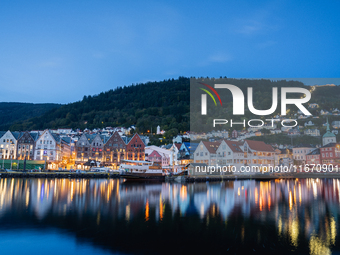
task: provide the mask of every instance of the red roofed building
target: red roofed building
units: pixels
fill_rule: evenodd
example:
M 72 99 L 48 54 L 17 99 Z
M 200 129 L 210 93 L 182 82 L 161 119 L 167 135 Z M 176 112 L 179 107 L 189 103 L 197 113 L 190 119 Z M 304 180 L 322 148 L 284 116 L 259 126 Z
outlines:
M 240 147 L 243 149 L 244 153 L 244 159 L 248 165 L 270 165 L 274 166 L 275 164 L 275 151 L 272 146 L 267 144 L 262 141 L 245 140 L 242 146 Z
M 311 165 L 315 164 L 316 165 L 321 164 L 321 160 L 320 149 L 318 149 L 320 148 L 316 149 L 306 155 L 306 164 Z
M 144 151 L 145 145 L 144 143 L 137 133 L 131 138 L 131 139 L 128 143 L 126 148 L 127 154 L 127 159 L 130 160 L 145 160 L 145 156 Z
M 340 144 L 332 143 L 328 143 L 320 148 L 320 156 L 322 164 L 324 164 L 336 166 L 340 166 Z

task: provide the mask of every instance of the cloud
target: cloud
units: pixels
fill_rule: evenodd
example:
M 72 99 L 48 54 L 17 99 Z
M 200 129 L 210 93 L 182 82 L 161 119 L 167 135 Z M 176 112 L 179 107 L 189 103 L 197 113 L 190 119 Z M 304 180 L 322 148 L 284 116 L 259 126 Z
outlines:
M 263 30 L 264 26 L 261 22 L 257 21 L 248 21 L 247 24 L 241 26 L 237 31 L 238 33 L 246 35 L 250 35 L 255 34 Z
M 228 54 L 222 53 L 215 53 L 217 54 L 213 54 L 208 57 L 208 62 L 215 63 L 224 63 L 230 61 L 232 59 Z

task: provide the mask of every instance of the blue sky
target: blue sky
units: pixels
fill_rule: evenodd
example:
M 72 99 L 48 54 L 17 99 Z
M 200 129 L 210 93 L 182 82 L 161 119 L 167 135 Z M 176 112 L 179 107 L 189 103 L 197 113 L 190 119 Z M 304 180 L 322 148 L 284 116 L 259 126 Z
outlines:
M 2 0 L 0 4 L 0 102 L 29 102 L 40 103 L 44 102 L 67 103 L 81 100 L 84 95 L 92 95 L 120 86 L 149 81 L 158 81 L 179 76 L 212 77 L 224 76 L 237 78 L 312 77 L 328 78 L 339 77 L 340 47 L 340 1 L 175 1 L 62 1 L 12 1 Z

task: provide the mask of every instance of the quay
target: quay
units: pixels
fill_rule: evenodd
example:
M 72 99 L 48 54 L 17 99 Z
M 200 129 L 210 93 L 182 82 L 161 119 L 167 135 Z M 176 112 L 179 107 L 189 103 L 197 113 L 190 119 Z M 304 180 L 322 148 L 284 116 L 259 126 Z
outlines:
M 331 179 L 340 179 L 340 173 L 297 173 L 275 174 L 265 174 L 260 173 L 248 175 L 244 174 L 232 175 L 206 175 L 184 176 L 176 176 L 166 179 L 166 181 L 194 182 L 217 182 L 233 180 L 253 180 L 264 181 L 284 179 L 304 179 L 308 178 Z M 9 177 L 12 178 L 121 178 L 119 174 L 115 173 L 110 173 L 90 172 L 86 173 L 68 172 L 0 172 L 0 178 L 5 178 Z
M 260 173 L 248 175 L 244 174 L 232 175 L 203 175 L 189 176 L 185 176 L 185 182 L 196 182 L 217 181 L 240 180 L 250 180 L 267 181 L 271 180 L 290 179 L 304 179 L 311 178 L 318 179 L 316 178 L 323 179 L 328 179 L 326 178 L 335 179 L 340 179 L 340 173 L 289 173 L 281 174 L 283 173 L 275 174 L 265 174 Z
M 66 172 L 0 172 L 0 178 L 5 178 L 9 177 L 14 178 L 120 178 L 119 174 L 113 173 L 104 173 L 92 172 L 86 173 Z

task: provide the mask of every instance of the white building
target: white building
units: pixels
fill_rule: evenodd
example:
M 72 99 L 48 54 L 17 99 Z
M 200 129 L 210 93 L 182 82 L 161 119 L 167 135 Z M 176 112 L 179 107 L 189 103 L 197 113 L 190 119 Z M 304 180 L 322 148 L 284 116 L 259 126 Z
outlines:
M 216 152 L 220 144 L 220 142 L 207 142 L 201 141 L 197 147 L 194 153 L 194 163 L 205 163 L 209 166 L 216 165 L 217 161 L 217 152 Z
M 245 140 L 243 146 L 240 146 L 241 150 L 242 148 L 244 152 L 244 163 L 253 166 L 255 165 L 258 166 L 264 165 L 268 166 L 269 165 L 274 166 L 275 164 L 275 151 L 272 146 L 261 141 Z
M 34 159 L 37 160 L 44 160 L 53 162 L 57 161 L 61 161 L 63 158 L 63 156 L 68 157 L 66 156 L 70 156 L 70 144 L 66 142 L 68 141 L 66 140 L 70 140 L 69 137 L 65 137 L 61 138 L 61 137 L 55 134 L 50 132 L 49 130 L 45 130 L 39 137 L 36 142 L 34 155 Z
M 297 161 L 299 163 L 297 164 L 302 164 L 302 165 L 306 163 L 306 155 L 315 150 L 315 148 L 308 145 L 301 145 L 293 149 L 293 159 Z
M 239 142 L 235 141 L 233 141 L 223 140 L 218 148 L 216 152 L 217 154 L 217 164 L 223 166 L 228 165 L 235 166 L 238 168 L 246 163 L 244 159 L 244 153 L 240 146 Z
M 173 143 L 182 143 L 183 139 L 182 141 L 182 136 L 180 135 L 175 136 L 177 137 L 173 137 L 173 141 L 172 139 Z
M 20 136 L 20 134 L 19 132 L 15 132 L 7 131 L 8 132 L 4 133 L 0 139 L 0 148 L 2 152 L 1 155 L 1 159 L 16 159 L 17 147 L 17 141 Z
M 320 136 L 320 130 L 318 129 L 306 129 L 305 131 L 304 129 L 304 133 L 305 135 L 316 136 Z
M 173 163 L 175 163 L 174 154 L 175 153 L 171 151 L 166 149 L 161 148 L 157 146 L 152 145 L 150 146 L 145 147 L 145 160 L 148 160 L 154 162 L 160 162 L 162 163 L 162 167 L 172 166 Z M 161 157 L 159 159 L 155 159 L 155 155 L 154 157 L 155 151 L 157 156 L 157 157 Z
M 304 124 L 305 128 L 307 126 L 314 126 L 314 124 L 310 119 L 308 122 L 307 120 Z

